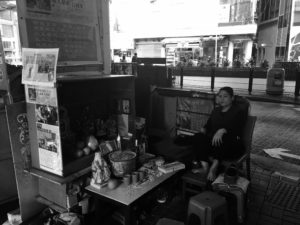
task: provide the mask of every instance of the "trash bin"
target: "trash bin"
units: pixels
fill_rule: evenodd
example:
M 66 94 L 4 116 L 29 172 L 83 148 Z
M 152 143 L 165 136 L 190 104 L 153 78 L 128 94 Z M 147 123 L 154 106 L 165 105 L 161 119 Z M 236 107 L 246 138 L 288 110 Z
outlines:
M 272 95 L 280 95 L 283 93 L 284 87 L 285 70 L 282 68 L 272 68 L 268 70 L 267 75 L 267 82 L 266 93 Z

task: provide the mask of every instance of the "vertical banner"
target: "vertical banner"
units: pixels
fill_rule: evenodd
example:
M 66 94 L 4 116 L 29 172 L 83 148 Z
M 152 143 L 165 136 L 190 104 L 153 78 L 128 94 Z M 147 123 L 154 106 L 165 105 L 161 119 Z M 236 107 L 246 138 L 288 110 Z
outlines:
M 9 90 L 8 83 L 9 83 L 8 80 L 7 71 L 5 61 L 5 57 L 3 49 L 2 40 L 1 36 L 2 36 L 0 32 L 0 90 Z

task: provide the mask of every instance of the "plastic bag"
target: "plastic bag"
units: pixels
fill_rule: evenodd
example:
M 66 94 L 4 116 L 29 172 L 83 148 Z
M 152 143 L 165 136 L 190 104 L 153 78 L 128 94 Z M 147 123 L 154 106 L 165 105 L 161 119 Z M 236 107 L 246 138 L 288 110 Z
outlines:
M 111 173 L 107 164 L 107 163 L 101 155 L 100 152 L 96 152 L 95 155 L 94 160 L 92 164 L 92 174 L 91 185 L 94 186 L 98 187 L 98 188 L 107 183 L 108 180 L 110 179 Z

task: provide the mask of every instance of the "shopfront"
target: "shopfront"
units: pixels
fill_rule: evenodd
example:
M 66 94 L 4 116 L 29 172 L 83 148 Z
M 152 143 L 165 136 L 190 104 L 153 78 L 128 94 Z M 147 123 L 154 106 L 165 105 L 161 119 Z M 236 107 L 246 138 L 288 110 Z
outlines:
M 228 47 L 228 38 L 224 36 L 209 36 L 207 37 L 202 37 L 180 38 L 167 38 L 162 41 L 164 45 L 167 60 L 167 64 L 175 66 L 181 63 L 188 66 L 201 66 L 201 63 L 207 64 L 215 62 L 215 59 L 220 65 L 225 57 L 227 57 Z M 215 49 L 217 44 L 217 50 Z

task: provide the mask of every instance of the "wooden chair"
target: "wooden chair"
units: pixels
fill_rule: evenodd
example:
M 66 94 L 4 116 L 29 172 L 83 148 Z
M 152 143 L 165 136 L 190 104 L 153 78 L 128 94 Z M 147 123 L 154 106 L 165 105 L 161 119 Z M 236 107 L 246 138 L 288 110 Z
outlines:
M 223 161 L 223 165 L 228 166 L 232 165 L 230 164 L 235 164 L 238 166 L 242 166 L 244 162 L 246 163 L 247 179 L 249 180 L 251 179 L 250 174 L 250 156 L 252 148 L 252 139 L 255 125 L 257 118 L 258 117 L 249 115 L 246 122 L 242 138 L 244 144 L 245 150 L 245 154 L 242 155 L 239 159 L 232 161 Z

